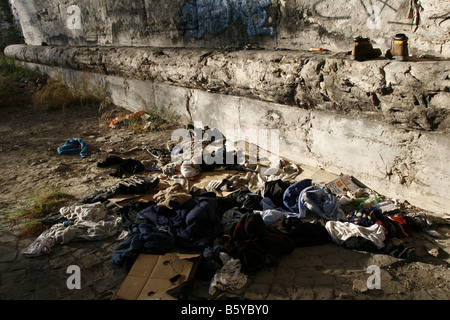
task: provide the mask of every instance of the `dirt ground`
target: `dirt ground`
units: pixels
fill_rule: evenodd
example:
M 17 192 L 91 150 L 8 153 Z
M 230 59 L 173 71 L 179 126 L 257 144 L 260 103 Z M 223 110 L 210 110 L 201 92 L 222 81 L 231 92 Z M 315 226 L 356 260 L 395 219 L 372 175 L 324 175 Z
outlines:
M 103 161 L 110 155 L 116 155 L 126 158 L 132 158 L 145 162 L 149 165 L 154 158 L 141 148 L 145 146 L 165 147 L 171 136 L 171 131 L 137 134 L 125 128 L 112 129 L 107 127 L 115 115 L 125 110 L 114 107 L 108 107 L 101 110 L 96 106 L 88 106 L 70 107 L 63 111 L 42 112 L 34 110 L 32 106 L 25 104 L 0 109 L 1 122 L 0 127 L 0 181 L 1 185 L 0 198 L 0 216 L 4 217 L 18 208 L 25 206 L 30 197 L 48 192 L 49 188 L 56 188 L 80 199 L 96 191 L 116 184 L 119 179 L 108 175 L 114 170 L 110 168 L 98 168 L 97 163 Z M 389 266 L 388 270 L 394 279 L 403 279 L 410 289 L 419 292 L 423 289 L 435 288 L 433 299 L 444 300 L 449 299 L 449 291 L 450 275 L 448 269 L 448 253 L 442 250 L 439 260 L 426 253 L 422 244 L 419 252 L 423 258 L 413 263 L 400 263 Z M 59 155 L 56 150 L 70 137 L 83 139 L 88 145 L 88 157 L 83 159 L 78 155 Z M 449 228 L 439 230 L 443 236 L 440 245 L 449 247 Z M 18 224 L 12 228 L 18 229 Z
M 147 162 L 155 159 L 148 152 L 141 150 L 143 146 L 154 146 L 163 147 L 170 140 L 171 132 L 166 131 L 142 134 L 136 134 L 131 130 L 123 127 L 113 129 L 108 126 L 116 115 L 126 113 L 125 109 L 112 107 L 100 109 L 96 106 L 88 106 L 70 107 L 65 110 L 45 112 L 37 111 L 31 106 L 13 106 L 0 109 L 2 121 L 0 125 L 0 148 L 1 178 L 0 204 L 2 208 L 10 208 L 23 205 L 33 196 L 48 193 L 50 188 L 54 188 L 72 195 L 77 198 L 82 198 L 95 190 L 114 185 L 119 179 L 108 175 L 114 170 L 110 168 L 99 168 L 95 165 L 111 155 L 115 155 L 125 158 L 131 158 Z M 58 155 L 57 148 L 65 143 L 68 138 L 80 138 L 88 144 L 88 157 L 83 159 L 78 155 Z

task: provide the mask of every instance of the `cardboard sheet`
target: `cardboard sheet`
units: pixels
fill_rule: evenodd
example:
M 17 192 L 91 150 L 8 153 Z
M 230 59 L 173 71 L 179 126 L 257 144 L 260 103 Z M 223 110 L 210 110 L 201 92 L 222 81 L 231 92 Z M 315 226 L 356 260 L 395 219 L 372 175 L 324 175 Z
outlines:
M 160 255 L 140 254 L 113 299 L 116 300 L 178 300 L 176 296 L 180 295 L 183 289 L 188 282 L 194 278 L 195 272 L 200 258 L 200 254 L 191 254 L 169 253 L 164 255 Z

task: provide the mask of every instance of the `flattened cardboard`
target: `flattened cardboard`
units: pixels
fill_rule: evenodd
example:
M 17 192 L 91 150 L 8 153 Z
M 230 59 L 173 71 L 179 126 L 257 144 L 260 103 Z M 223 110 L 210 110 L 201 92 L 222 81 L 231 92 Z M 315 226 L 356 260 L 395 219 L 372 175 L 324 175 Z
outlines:
M 347 175 L 344 175 L 340 177 L 326 184 L 326 185 L 330 191 L 337 195 L 347 194 L 345 193 L 350 192 L 352 193 L 361 188 L 356 184 L 353 181 L 351 176 Z
M 182 290 L 185 284 L 194 277 L 200 254 L 189 254 L 169 253 L 165 255 L 156 255 L 140 254 L 120 288 L 115 295 L 114 300 L 178 300 L 174 295 Z

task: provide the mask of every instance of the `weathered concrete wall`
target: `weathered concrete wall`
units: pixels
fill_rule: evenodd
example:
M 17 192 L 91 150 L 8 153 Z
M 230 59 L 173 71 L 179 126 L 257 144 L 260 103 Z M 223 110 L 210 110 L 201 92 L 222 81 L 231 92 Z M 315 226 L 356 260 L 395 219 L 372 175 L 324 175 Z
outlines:
M 335 113 L 352 118 L 377 119 L 400 129 L 442 132 L 450 132 L 450 107 L 448 103 L 450 94 L 450 61 L 428 60 L 419 60 L 404 62 L 383 59 L 361 62 L 350 60 L 346 55 L 318 54 L 297 51 L 263 50 L 214 51 L 206 49 L 125 47 L 63 47 L 18 45 L 8 47 L 5 53 L 22 61 L 118 76 L 123 78 L 150 81 L 192 89 L 197 89 L 242 97 L 247 97 L 257 100 Z
M 374 45 L 384 52 L 391 47 L 391 38 L 399 32 L 409 35 L 412 55 L 429 54 L 450 58 L 450 2 L 439 0 L 351 0 L 345 1 L 323 0 L 169 0 L 165 1 L 147 0 L 132 1 L 100 0 L 11 0 L 20 18 L 27 44 L 39 45 L 44 42 L 50 45 L 102 45 L 125 46 L 196 47 L 218 48 L 237 47 L 253 44 L 269 49 L 280 48 L 298 50 L 322 47 L 338 52 L 351 50 L 353 38 L 360 35 L 371 38 Z

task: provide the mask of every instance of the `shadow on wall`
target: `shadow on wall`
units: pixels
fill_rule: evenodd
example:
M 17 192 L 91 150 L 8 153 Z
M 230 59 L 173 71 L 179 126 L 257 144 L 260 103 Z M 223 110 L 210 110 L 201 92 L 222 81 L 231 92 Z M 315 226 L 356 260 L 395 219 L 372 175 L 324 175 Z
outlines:
M 5 47 L 11 44 L 23 44 L 24 40 L 18 27 L 16 24 L 13 16 L 10 9 L 8 0 L 0 0 L 0 52 L 2 54 Z
M 26 39 L 28 44 L 35 45 L 40 45 L 45 41 L 45 37 L 39 17 L 35 6 L 34 1 L 22 0 L 14 0 L 13 5 L 17 12 L 21 12 L 20 17 L 22 26 L 25 22 L 28 26 L 28 29 L 23 31 L 25 39 Z

